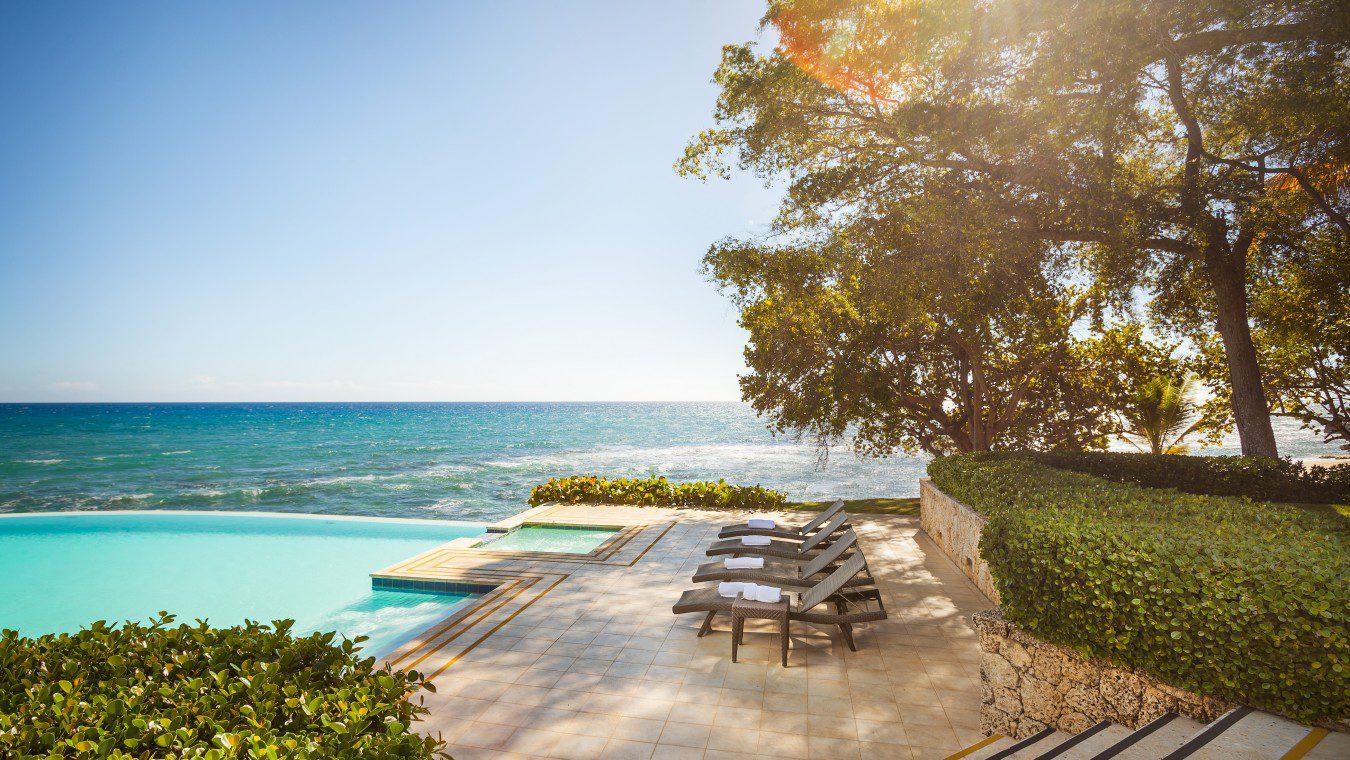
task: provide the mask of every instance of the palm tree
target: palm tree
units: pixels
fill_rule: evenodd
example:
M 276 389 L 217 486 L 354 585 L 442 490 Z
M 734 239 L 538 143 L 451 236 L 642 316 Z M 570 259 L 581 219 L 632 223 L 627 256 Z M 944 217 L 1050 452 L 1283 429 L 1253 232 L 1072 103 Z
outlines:
M 1122 437 L 1141 450 L 1157 454 L 1185 454 L 1189 447 L 1183 443 L 1185 438 L 1198 430 L 1205 421 L 1198 404 L 1192 401 L 1199 383 L 1190 375 L 1178 379 L 1158 376 L 1136 387 L 1132 392 L 1125 408 L 1121 414 L 1123 424 Z

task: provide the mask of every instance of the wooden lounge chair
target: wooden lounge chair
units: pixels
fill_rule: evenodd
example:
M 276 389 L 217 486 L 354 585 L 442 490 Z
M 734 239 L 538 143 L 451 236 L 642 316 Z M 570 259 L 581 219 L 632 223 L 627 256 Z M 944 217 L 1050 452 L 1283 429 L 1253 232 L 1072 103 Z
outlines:
M 852 651 L 858 650 L 852 634 L 852 625 L 886 619 L 887 615 L 879 591 L 874 587 L 845 587 L 848 581 L 866 571 L 866 563 L 862 552 L 855 552 L 851 557 L 824 579 L 799 596 L 799 601 L 794 605 L 786 593 L 782 601 L 772 604 L 719 596 L 717 586 L 687 590 L 671 609 L 676 615 L 699 611 L 707 614 L 698 634 L 701 638 L 710 631 L 713 618 L 719 612 L 737 612 L 738 622 L 733 625 L 733 659 L 744 631 L 738 620 L 743 616 L 779 620 L 782 662 L 786 667 L 788 646 L 788 630 L 790 621 L 839 626 L 845 641 Z
M 813 556 L 812 552 L 826 548 L 832 536 L 845 530 L 848 515 L 841 511 L 818 531 L 804 541 L 771 540 L 770 544 L 763 546 L 745 546 L 740 538 L 723 539 L 712 544 L 706 552 L 708 556 L 724 555 L 774 557 L 803 562 L 807 562 Z
M 804 540 L 837 514 L 844 509 L 844 500 L 837 500 L 828 508 L 804 525 L 798 526 L 778 526 L 772 529 L 752 528 L 747 523 L 743 523 L 722 528 L 717 537 L 724 539 L 750 535 L 760 535 L 789 540 Z
M 821 575 L 833 570 L 856 546 L 857 536 L 853 529 L 849 528 L 832 541 L 829 547 L 805 563 L 792 564 L 768 565 L 761 569 L 726 569 L 723 560 L 716 560 L 700 565 L 692 579 L 696 583 L 715 581 L 755 582 L 759 584 L 780 587 L 810 587 L 819 581 Z M 848 586 L 873 584 L 871 576 L 864 573 L 848 581 Z

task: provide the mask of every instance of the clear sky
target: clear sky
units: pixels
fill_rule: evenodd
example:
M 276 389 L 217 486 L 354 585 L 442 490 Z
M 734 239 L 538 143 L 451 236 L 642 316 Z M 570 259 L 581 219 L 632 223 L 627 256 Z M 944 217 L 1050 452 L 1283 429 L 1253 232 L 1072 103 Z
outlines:
M 25 2 L 0 7 L 0 401 L 127 400 L 562 400 L 735 399 L 744 337 L 731 306 L 698 272 L 701 255 L 718 237 L 750 231 L 772 217 L 776 196 L 752 178 L 704 183 L 677 177 L 671 167 L 691 135 L 709 126 L 716 90 L 710 81 L 722 44 L 754 38 L 762 4 L 748 0 L 656 2 L 81 3 Z

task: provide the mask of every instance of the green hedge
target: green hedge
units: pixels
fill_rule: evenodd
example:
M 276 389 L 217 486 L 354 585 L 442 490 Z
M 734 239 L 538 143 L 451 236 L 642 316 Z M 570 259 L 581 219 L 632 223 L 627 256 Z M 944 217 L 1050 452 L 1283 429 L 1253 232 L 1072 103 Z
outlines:
M 933 460 L 928 470 L 937 488 L 988 516 L 979 549 L 990 566 L 1006 617 L 1039 638 L 1149 672 L 1174 685 L 1279 712 L 1301 720 L 1344 719 L 1350 712 L 1350 592 L 1346 524 L 1337 517 L 1235 497 L 1203 496 L 1117 483 L 1055 468 L 1022 457 L 966 455 Z
M 78 633 L 27 638 L 10 629 L 0 633 L 0 757 L 229 758 L 257 757 L 432 758 L 444 743 L 412 732 L 409 725 L 427 710 L 404 697 L 420 689 L 435 690 L 417 673 L 376 668 L 374 658 L 361 657 L 353 641 L 335 642 L 333 633 L 292 638 L 289 621 L 214 629 L 204 624 L 171 626 L 174 617 L 162 614 L 148 625 L 96 623 Z
M 1190 493 L 1224 496 L 1245 496 L 1253 499 L 1286 502 L 1323 503 L 1350 503 L 1350 464 L 1331 467 L 1306 467 L 1290 460 L 1259 457 L 1221 456 L 1159 455 L 1139 453 L 1097 452 L 1037 452 L 1022 455 L 1053 467 L 1091 474 L 1110 480 L 1157 488 L 1173 488 Z
M 782 507 L 786 500 L 785 494 L 758 486 L 732 486 L 721 480 L 712 482 L 670 483 L 664 476 L 635 479 L 623 478 L 610 479 L 588 475 L 552 479 L 532 489 L 529 504 L 536 505 L 551 502 L 683 506 L 718 509 L 774 509 Z

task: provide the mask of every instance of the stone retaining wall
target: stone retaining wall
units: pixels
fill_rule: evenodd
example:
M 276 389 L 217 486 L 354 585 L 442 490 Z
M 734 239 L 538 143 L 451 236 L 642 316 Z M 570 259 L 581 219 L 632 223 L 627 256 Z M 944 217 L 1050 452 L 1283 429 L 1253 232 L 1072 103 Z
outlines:
M 982 691 L 981 730 L 986 735 L 1000 734 L 1023 739 L 1048 726 L 1075 734 L 1105 719 L 1133 729 L 1171 711 L 1207 724 L 1235 705 L 1171 686 L 1143 673 L 1106 662 L 1088 658 L 1078 652 L 1041 641 L 1006 620 L 997 608 L 973 615 L 973 622 L 980 638 Z
M 936 544 L 960 567 L 963 573 L 988 597 L 997 604 L 1000 600 L 988 567 L 980 556 L 979 545 L 982 529 L 986 520 L 981 514 L 941 492 L 928 478 L 920 479 L 921 527 Z

